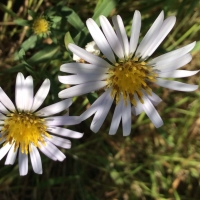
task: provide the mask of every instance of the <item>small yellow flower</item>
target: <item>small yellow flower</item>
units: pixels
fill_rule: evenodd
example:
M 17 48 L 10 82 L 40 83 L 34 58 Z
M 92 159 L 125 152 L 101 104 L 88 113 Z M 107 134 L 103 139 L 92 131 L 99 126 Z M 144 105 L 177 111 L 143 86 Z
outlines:
M 38 17 L 40 18 L 35 19 L 32 26 L 33 32 L 38 35 L 41 34 L 48 34 L 50 26 L 49 22 L 44 18 L 42 17 Z

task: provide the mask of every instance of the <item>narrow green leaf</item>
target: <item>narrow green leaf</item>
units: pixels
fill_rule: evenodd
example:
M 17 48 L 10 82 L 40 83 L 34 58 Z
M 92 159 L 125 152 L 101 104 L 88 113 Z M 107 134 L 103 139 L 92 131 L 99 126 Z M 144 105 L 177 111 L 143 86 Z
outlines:
M 91 93 L 87 94 L 88 101 L 89 101 L 91 105 L 98 97 L 98 96 L 96 92 Z
M 68 44 L 70 43 L 74 43 L 74 42 L 71 36 L 70 32 L 68 32 L 65 34 L 64 41 L 66 49 L 68 49 Z
M 52 22 L 56 23 L 60 21 L 62 18 L 63 17 L 57 16 L 50 16 L 49 18 Z
M 22 43 L 21 47 L 26 51 L 29 49 L 34 48 L 36 44 L 37 40 L 37 36 L 35 35 L 33 35 L 30 37 Z
M 194 48 L 191 52 L 196 53 L 199 51 L 200 51 L 200 41 L 199 41 L 197 42 L 196 43 L 196 44 Z
M 2 3 L 0 3 L 0 10 L 1 10 L 6 13 L 10 14 L 12 17 L 17 18 L 19 17 L 11 10 L 7 8 L 7 6 Z
M 33 19 L 37 17 L 37 13 L 36 13 L 32 10 L 28 10 L 28 13 Z
M 61 13 L 61 14 L 64 18 L 65 16 L 67 20 L 76 30 L 81 31 L 85 26 L 84 24 L 77 14 L 71 9 L 67 7 L 63 7 Z
M 32 57 L 27 60 L 28 63 L 33 63 L 35 64 L 48 61 L 51 60 L 51 59 L 56 57 L 56 54 L 60 53 L 59 52 L 59 48 L 61 47 L 54 45 L 50 45 L 46 47 L 32 56 Z
M 30 21 L 22 19 L 18 18 L 20 19 L 15 19 L 14 21 L 17 25 L 24 26 L 29 26 L 30 25 Z
M 100 4 L 101 5 L 97 4 L 98 6 L 95 10 L 95 12 L 92 18 L 97 22 L 98 25 L 99 23 L 99 16 L 102 15 L 106 16 L 107 17 L 110 13 L 116 6 L 119 1 L 120 0 L 113 0 L 107 1 L 109 0 L 105 0 Z M 103 0 L 99 0 L 101 1 Z

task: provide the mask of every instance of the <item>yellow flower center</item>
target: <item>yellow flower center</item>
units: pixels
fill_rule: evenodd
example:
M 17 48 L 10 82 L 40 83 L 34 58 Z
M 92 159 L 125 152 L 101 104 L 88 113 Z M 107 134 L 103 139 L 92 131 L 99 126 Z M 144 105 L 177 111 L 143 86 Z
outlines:
M 38 18 L 34 20 L 32 27 L 34 33 L 37 34 L 41 34 L 48 33 L 49 27 L 49 23 L 46 19 L 42 18 Z
M 118 103 L 120 98 L 121 93 L 126 103 L 127 97 L 129 97 L 131 103 L 135 106 L 136 106 L 136 102 L 134 96 L 135 92 L 137 94 L 141 103 L 144 103 L 142 97 L 143 95 L 141 91 L 145 90 L 150 96 L 152 91 L 150 87 L 148 86 L 148 82 L 155 82 L 156 80 L 157 75 L 152 69 L 149 65 L 148 67 L 145 62 L 138 62 L 137 58 L 132 59 L 134 60 L 123 61 L 115 64 L 114 68 L 110 68 L 108 72 L 110 76 L 107 80 L 108 84 L 107 86 L 113 88 L 112 93 L 112 97 L 116 99 L 116 103 Z
M 5 141 L 4 145 L 8 143 L 13 144 L 13 142 L 15 146 L 14 151 L 20 146 L 21 152 L 24 153 L 28 154 L 28 148 L 31 152 L 31 149 L 29 149 L 29 144 L 31 143 L 35 145 L 33 146 L 39 147 L 38 141 L 39 141 L 45 145 L 44 136 L 50 137 L 50 136 L 46 131 L 46 125 L 44 124 L 44 120 L 31 113 L 13 113 L 8 116 L 8 118 L 4 121 L 3 130 L 2 128 L 3 135 L 1 139 L 5 139 Z

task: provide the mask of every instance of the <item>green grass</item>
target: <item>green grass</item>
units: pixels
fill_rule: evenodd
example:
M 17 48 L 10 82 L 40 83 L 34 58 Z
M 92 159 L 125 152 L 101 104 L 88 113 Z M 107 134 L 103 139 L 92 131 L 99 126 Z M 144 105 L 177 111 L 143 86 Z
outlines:
M 132 118 L 132 130 L 129 137 L 123 137 L 121 127 L 113 137 L 108 135 L 114 108 L 113 106 L 99 132 L 95 134 L 90 130 L 91 118 L 70 129 L 85 133 L 81 140 L 72 140 L 72 149 L 63 151 L 68 157 L 62 162 L 54 162 L 42 155 L 43 169 L 43 175 L 35 175 L 29 162 L 29 174 L 23 178 L 19 176 L 17 161 L 13 166 L 4 166 L 5 157 L 0 163 L 0 199 L 5 200 L 47 199 L 88 200 L 100 200 L 104 199 L 113 200 L 146 200 L 200 200 L 200 187 L 199 183 L 200 173 L 200 90 L 190 93 L 180 92 L 154 87 L 154 91 L 164 100 L 156 107 L 164 122 L 164 126 L 156 129 L 145 114 Z M 95 1 L 85 0 L 57 1 L 53 0 L 9 1 L 3 0 L 0 5 L 0 85 L 12 100 L 14 97 L 14 86 L 17 72 L 22 72 L 26 76 L 30 74 L 34 77 L 35 90 L 37 89 L 45 78 L 49 78 L 51 82 L 51 91 L 44 105 L 59 101 L 57 94 L 65 87 L 58 82 L 57 77 L 59 73 L 59 68 L 62 63 L 71 61 L 71 54 L 64 46 L 73 41 L 83 47 L 91 40 L 85 25 L 86 18 L 92 17 L 97 21 L 100 14 L 105 14 L 110 21 L 112 16 L 119 13 L 122 17 L 129 35 L 134 10 L 139 10 L 142 15 L 141 39 L 143 37 L 162 9 L 166 16 L 177 15 L 176 25 L 152 57 L 157 56 L 197 40 L 197 45 L 192 52 L 193 60 L 183 69 L 192 70 L 198 70 L 200 66 L 199 54 L 200 50 L 200 4 L 198 0 L 147 0 L 137 1 L 129 0 L 125 1 L 103 0 Z M 45 38 L 34 36 L 30 27 L 33 13 L 27 11 L 31 10 L 40 15 L 45 14 L 52 22 L 51 34 Z M 74 102 L 70 109 L 70 115 L 80 115 L 90 103 L 85 96 L 74 98 Z M 187 83 L 199 84 L 200 75 L 198 74 L 189 78 L 182 80 Z

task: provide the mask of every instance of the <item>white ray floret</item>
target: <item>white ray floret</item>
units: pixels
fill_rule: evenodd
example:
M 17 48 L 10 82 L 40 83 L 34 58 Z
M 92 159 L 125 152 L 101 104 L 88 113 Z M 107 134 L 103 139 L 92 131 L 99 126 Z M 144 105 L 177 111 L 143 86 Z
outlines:
M 157 129 L 164 124 L 154 106 L 158 105 L 163 100 L 155 94 L 150 87 L 151 83 L 170 89 L 187 92 L 196 90 L 198 86 L 170 80 L 164 80 L 167 78 L 179 78 L 192 76 L 199 72 L 199 70 L 194 71 L 182 70 L 176 70 L 190 62 L 192 58 L 190 51 L 195 47 L 195 42 L 188 45 L 152 59 L 149 58 L 155 51 L 172 29 L 177 19 L 173 16 L 164 19 L 164 12 L 162 11 L 139 44 L 138 44 L 141 26 L 141 15 L 139 11 L 135 11 L 133 18 L 131 30 L 130 41 L 126 33 L 123 21 L 119 15 L 112 17 L 113 27 L 105 16 L 100 16 L 100 20 L 101 29 L 93 19 L 88 19 L 86 23 L 89 31 L 95 43 L 98 47 L 102 54 L 97 56 L 92 53 L 73 44 L 67 45 L 71 51 L 82 59 L 85 63 L 68 63 L 61 66 L 60 70 L 71 75 L 59 76 L 60 82 L 73 86 L 58 93 L 60 98 L 67 98 L 81 95 L 98 90 L 103 89 L 104 92 L 96 100 L 85 112 L 80 115 L 80 121 L 84 120 L 94 114 L 90 129 L 96 133 L 102 125 L 111 107 L 114 100 L 116 105 L 110 127 L 109 134 L 111 135 L 115 134 L 122 120 L 122 125 L 123 135 L 126 136 L 130 134 L 131 130 L 131 114 L 138 115 L 144 111 L 148 116 Z
M 41 86 L 35 96 L 33 92 L 33 80 L 31 76 L 24 78 L 23 73 L 18 73 L 16 80 L 15 95 L 16 108 L 4 91 L 0 87 L 0 106 L 1 142 L 2 146 L 0 149 L 0 160 L 7 154 L 5 165 L 12 165 L 15 161 L 18 153 L 19 172 L 22 177 L 28 173 L 28 154 L 29 154 L 34 173 L 41 174 L 43 172 L 41 159 L 39 150 L 53 160 L 63 161 L 65 159 L 65 155 L 55 146 L 59 146 L 66 149 L 71 148 L 71 142 L 65 137 L 76 138 L 81 138 L 84 134 L 73 131 L 58 126 L 80 124 L 79 117 L 73 116 L 51 116 L 64 111 L 72 104 L 72 99 L 67 99 L 43 108 L 39 110 L 38 109 L 45 99 L 49 92 L 50 86 L 50 82 L 47 78 Z

